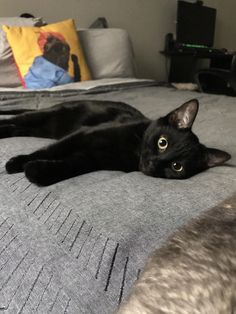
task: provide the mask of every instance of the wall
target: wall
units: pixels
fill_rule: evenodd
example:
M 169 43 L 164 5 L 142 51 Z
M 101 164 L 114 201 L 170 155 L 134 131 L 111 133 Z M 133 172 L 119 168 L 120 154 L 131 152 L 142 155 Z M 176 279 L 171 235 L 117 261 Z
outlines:
M 205 0 L 204 2 L 205 4 L 216 8 L 217 10 L 216 32 L 215 33 L 215 46 L 218 48 L 226 48 L 231 51 L 236 51 L 236 21 L 235 17 L 236 9 L 236 1 L 234 0 Z
M 141 77 L 155 78 L 159 80 L 166 80 L 166 65 L 165 58 L 158 52 L 164 48 L 164 37 L 166 33 L 175 31 L 175 25 L 177 0 L 66 0 L 36 0 L 23 0 L 19 1 L 13 0 L 0 0 L 1 16 L 17 16 L 24 12 L 29 12 L 37 16 L 43 16 L 48 23 L 68 18 L 74 18 L 77 24 L 81 27 L 88 27 L 97 17 L 102 16 L 106 17 L 111 27 L 118 27 L 127 29 L 131 37 L 134 47 L 138 68 L 138 75 Z M 217 8 L 218 12 L 216 35 L 216 46 L 230 48 L 236 50 L 236 42 L 235 38 L 236 22 L 235 16 L 236 8 L 236 0 L 206 0 L 205 3 Z

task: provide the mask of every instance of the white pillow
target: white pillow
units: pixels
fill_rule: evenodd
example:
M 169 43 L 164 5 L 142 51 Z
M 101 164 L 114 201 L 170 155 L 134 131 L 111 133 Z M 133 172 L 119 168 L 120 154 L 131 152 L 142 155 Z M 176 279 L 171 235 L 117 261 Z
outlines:
M 104 28 L 106 29 L 94 29 L 79 29 L 78 31 L 80 40 L 82 45 L 86 60 L 91 72 L 93 79 L 110 78 L 117 78 L 136 77 L 135 64 L 134 56 L 131 42 L 127 31 L 120 29 Z

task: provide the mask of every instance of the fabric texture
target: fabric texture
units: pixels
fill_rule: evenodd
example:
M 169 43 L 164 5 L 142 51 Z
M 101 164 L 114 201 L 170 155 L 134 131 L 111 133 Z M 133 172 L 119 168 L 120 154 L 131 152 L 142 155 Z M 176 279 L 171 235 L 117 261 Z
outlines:
M 25 76 L 25 85 L 29 88 L 50 88 L 54 86 L 72 83 L 73 81 L 72 77 L 69 75 L 67 71 L 60 67 L 50 62 L 43 57 L 39 56 L 34 59 L 33 63 L 28 72 Z
M 2 26 L 7 35 L 7 38 L 13 51 L 14 57 L 21 75 L 22 83 L 26 88 L 35 89 L 50 87 L 77 81 L 90 80 L 90 73 L 84 57 L 83 51 L 78 38 L 73 20 L 66 20 L 61 22 L 40 27 L 28 27 Z
M 105 29 L 79 29 L 78 32 L 85 54 L 88 65 L 91 70 L 92 76 L 94 79 L 111 78 L 116 78 L 136 77 L 136 68 L 134 54 L 132 44 L 129 36 L 126 30 L 118 29 L 107 28 Z
M 28 153 L 54 141 L 48 139 L 19 137 L 0 140 L 0 308 L 2 313 L 11 314 L 21 313 L 90 314 L 112 314 L 127 296 L 132 286 L 140 274 L 149 254 L 155 249 L 159 248 L 170 234 L 193 217 L 214 206 L 230 196 L 236 189 L 236 147 L 235 143 L 236 133 L 235 125 L 236 115 L 235 98 L 216 95 L 210 95 L 187 91 L 177 91 L 173 88 L 156 87 L 131 88 L 96 94 L 87 94 L 67 95 L 62 91 L 49 93 L 33 92 L 0 94 L 0 109 L 27 107 L 33 109 L 45 108 L 66 100 L 89 99 L 124 101 L 140 110 L 149 117 L 154 119 L 164 115 L 190 99 L 199 98 L 200 106 L 193 129 L 203 143 L 209 146 L 228 151 L 233 157 L 223 166 L 210 169 L 187 180 L 171 180 L 149 177 L 139 172 L 125 173 L 117 171 L 99 171 L 70 179 L 48 187 L 38 187 L 28 181 L 22 173 L 7 175 L 4 166 L 6 161 L 14 155 Z
M 14 87 L 22 85 L 20 79 L 17 69 L 13 56 L 12 51 L 9 44 L 5 33 L 2 29 L 2 25 L 19 26 L 40 26 L 44 23 L 41 18 L 30 18 L 10 17 L 0 17 L 0 70 L 1 68 L 0 75 L 0 86 L 5 87 Z

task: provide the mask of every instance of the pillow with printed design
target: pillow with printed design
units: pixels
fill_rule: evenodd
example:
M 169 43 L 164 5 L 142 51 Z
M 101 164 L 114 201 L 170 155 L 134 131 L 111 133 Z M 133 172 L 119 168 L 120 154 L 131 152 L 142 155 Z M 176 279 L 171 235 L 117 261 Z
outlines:
M 3 30 L 6 32 L 7 38 L 12 49 L 15 61 L 17 65 L 20 74 L 22 85 L 29 89 L 37 89 L 48 88 L 69 83 L 81 81 L 90 80 L 91 78 L 90 72 L 85 60 L 84 54 L 75 27 L 74 21 L 72 19 L 40 27 L 27 27 L 3 26 Z

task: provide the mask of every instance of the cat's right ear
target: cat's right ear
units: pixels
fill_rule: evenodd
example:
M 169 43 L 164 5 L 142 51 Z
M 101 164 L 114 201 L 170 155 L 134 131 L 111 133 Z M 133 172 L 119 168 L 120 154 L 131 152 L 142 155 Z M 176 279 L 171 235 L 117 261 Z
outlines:
M 192 99 L 176 109 L 171 112 L 167 115 L 168 121 L 170 124 L 179 129 L 190 129 L 192 126 L 198 112 L 199 104 L 197 99 Z
M 208 167 L 212 167 L 221 165 L 225 162 L 231 158 L 231 155 L 224 151 L 212 148 L 207 148 L 207 163 Z

